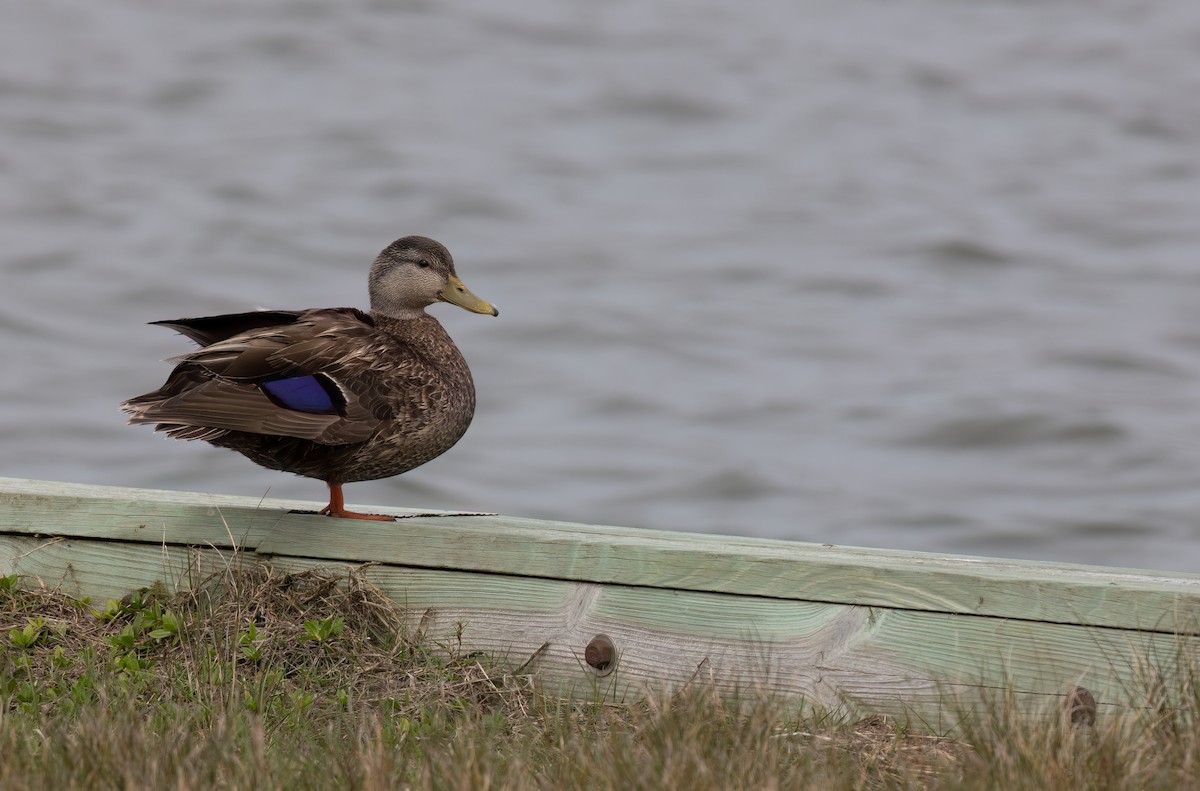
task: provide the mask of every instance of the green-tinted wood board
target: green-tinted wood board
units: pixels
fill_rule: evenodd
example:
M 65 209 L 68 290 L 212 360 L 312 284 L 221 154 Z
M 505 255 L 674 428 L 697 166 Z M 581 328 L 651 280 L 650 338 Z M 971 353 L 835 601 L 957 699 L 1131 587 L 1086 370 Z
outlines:
M 196 493 L 84 485 L 0 478 L 0 532 L 59 535 L 186 545 L 205 545 L 253 549 L 265 535 L 285 524 L 308 520 L 311 515 L 291 512 L 294 508 L 313 511 L 322 506 L 312 503 L 273 499 L 260 499 Z M 386 508 L 395 515 L 434 514 L 438 511 Z
M 949 727 L 981 697 L 1010 688 L 1028 711 L 1055 710 L 1072 687 L 1082 684 L 1095 694 L 1102 708 L 1138 705 L 1139 668 L 1155 658 L 1168 674 L 1177 651 L 1193 656 L 1200 646 L 1196 638 L 1104 628 L 695 591 L 651 588 L 380 564 L 365 567 L 368 577 L 409 613 L 410 628 L 464 652 L 483 651 L 512 665 L 535 669 L 542 684 L 565 693 L 626 701 L 651 688 L 672 690 L 698 679 L 726 692 L 748 694 L 756 690 L 796 697 L 845 713 L 869 711 L 914 717 L 936 730 Z M 161 580 L 169 590 L 189 586 L 208 572 L 256 561 L 253 553 L 157 546 L 150 543 L 0 536 L 0 572 L 31 575 L 46 585 L 102 601 Z M 600 677 L 581 661 L 587 642 L 600 632 L 611 636 L 620 654 L 615 673 Z M 281 570 L 347 565 L 279 554 L 269 561 Z
M 484 651 L 517 666 L 530 662 L 546 682 L 579 695 L 599 687 L 613 700 L 629 700 L 648 687 L 675 689 L 697 678 L 728 692 L 765 690 L 775 695 L 798 696 L 832 709 L 918 716 L 927 726 L 950 727 L 970 706 L 1012 690 L 1028 711 L 1057 711 L 1075 685 L 1087 687 L 1105 709 L 1140 705 L 1136 694 L 1147 687 L 1138 673 L 1149 663 L 1170 674 L 1175 656 L 1200 649 L 1197 638 L 1089 627 L 707 593 L 539 580 L 533 591 L 522 579 L 494 575 L 371 566 L 366 575 L 397 602 L 404 602 L 429 636 L 443 641 L 462 640 L 462 651 Z M 616 674 L 599 679 L 581 661 L 588 641 L 601 632 L 612 638 L 621 654 Z M 317 565 L 309 559 L 276 557 L 275 561 L 294 569 Z
M 806 601 L 873 606 L 1157 631 L 1199 633 L 1195 613 L 1200 612 L 1200 575 L 828 546 L 737 537 L 712 536 L 485 516 L 413 516 L 437 513 L 418 509 L 375 509 L 408 517 L 391 524 L 337 520 L 287 510 L 316 508 L 316 504 L 0 479 L 0 532 L 94 537 L 187 546 L 240 547 L 260 552 L 352 562 L 375 561 L 415 567 L 442 568 L 610 584 L 726 593 Z
M 198 580 L 221 569 L 240 558 L 253 560 L 253 555 L 236 555 L 226 550 L 203 549 L 135 543 L 6 535 L 0 535 L 0 575 L 17 574 L 37 581 L 38 586 L 76 596 L 90 596 L 95 603 L 122 596 L 161 581 L 169 592 L 188 589 Z

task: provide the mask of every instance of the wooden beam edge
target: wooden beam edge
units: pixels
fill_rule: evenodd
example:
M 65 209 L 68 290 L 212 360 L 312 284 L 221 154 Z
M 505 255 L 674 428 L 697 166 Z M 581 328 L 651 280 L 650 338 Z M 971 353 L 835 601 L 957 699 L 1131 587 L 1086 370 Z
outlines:
M 1200 575 L 1177 575 L 1148 571 L 826 546 L 764 539 L 712 536 L 496 517 L 460 517 L 419 509 L 373 509 L 406 517 L 395 523 L 345 523 L 284 511 L 314 507 L 312 503 L 4 479 L 0 479 L 0 513 L 7 513 L 7 532 L 52 535 L 60 528 L 42 522 L 62 520 L 61 534 L 97 539 L 142 541 L 177 546 L 239 547 L 265 555 L 285 555 L 340 562 L 382 561 L 407 566 L 811 601 L 888 607 L 1172 633 L 1200 633 L 1195 613 L 1200 612 Z M 95 524 L 98 515 L 114 519 L 113 524 Z M 353 526 L 353 534 L 333 532 Z

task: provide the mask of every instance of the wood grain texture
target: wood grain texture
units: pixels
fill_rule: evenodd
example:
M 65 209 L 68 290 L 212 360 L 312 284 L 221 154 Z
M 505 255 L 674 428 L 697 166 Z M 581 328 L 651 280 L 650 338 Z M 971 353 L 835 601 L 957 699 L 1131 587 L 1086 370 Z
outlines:
M 352 562 L 374 561 L 411 567 L 451 569 L 582 582 L 723 593 L 790 600 L 859 605 L 1174 633 L 1200 634 L 1200 575 L 830 546 L 737 537 L 713 536 L 486 516 L 454 516 L 417 509 L 369 508 L 406 517 L 394 523 L 348 523 L 288 510 L 317 510 L 317 503 L 269 500 L 0 479 L 0 531 L 17 534 L 46 534 L 161 543 L 184 546 L 240 547 L 260 553 Z
M 219 549 L 190 549 L 185 547 L 137 543 L 6 535 L 0 534 L 0 574 L 18 574 L 31 579 L 40 587 L 78 597 L 88 596 L 97 603 L 112 598 L 118 599 L 131 592 L 160 582 L 171 592 L 189 589 L 197 582 L 210 574 L 224 569 L 237 560 L 233 552 Z M 245 560 L 253 555 L 240 555 Z
M 983 699 L 1013 688 L 1028 711 L 1056 711 L 1074 686 L 1086 686 L 1105 707 L 1136 706 L 1141 670 L 1152 658 L 1168 669 L 1177 651 L 1196 651 L 1200 641 L 1168 635 L 858 606 L 835 605 L 722 594 L 544 580 L 532 589 L 524 580 L 494 575 L 376 566 L 367 575 L 396 601 L 402 601 L 429 637 L 448 642 L 461 635 L 462 649 L 503 657 L 516 667 L 531 661 L 546 682 L 575 695 L 600 690 L 612 700 L 630 700 L 650 687 L 676 689 L 698 678 L 730 693 L 761 691 L 804 698 L 842 713 L 878 712 L 918 718 L 944 728 Z M 617 672 L 601 679 L 582 662 L 586 643 L 599 633 L 612 637 L 619 654 Z M 314 565 L 310 559 L 276 557 L 275 561 L 293 569 Z
M 1145 687 L 1141 669 L 1152 663 L 1169 672 L 1177 652 L 1195 655 L 1200 639 L 1155 633 L 706 592 L 615 585 L 371 564 L 365 574 L 407 612 L 408 629 L 451 652 L 484 652 L 510 666 L 534 670 L 543 688 L 566 695 L 617 702 L 632 702 L 650 690 L 674 691 L 693 683 L 710 684 L 729 695 L 751 696 L 760 692 L 804 700 L 847 716 L 882 712 L 937 730 L 948 730 L 988 699 L 999 699 L 1008 689 L 1029 716 L 1056 716 L 1072 688 L 1083 685 L 1098 698 L 1101 713 L 1141 704 L 1137 693 Z M 97 603 L 162 580 L 169 589 L 187 588 L 210 573 L 257 560 L 254 555 L 220 549 L 0 535 L 0 555 L 6 573 L 21 573 L 75 595 L 90 594 Z M 617 650 L 616 671 L 602 677 L 582 660 L 586 646 L 598 633 L 610 636 Z M 270 564 L 283 571 L 361 565 L 279 555 Z

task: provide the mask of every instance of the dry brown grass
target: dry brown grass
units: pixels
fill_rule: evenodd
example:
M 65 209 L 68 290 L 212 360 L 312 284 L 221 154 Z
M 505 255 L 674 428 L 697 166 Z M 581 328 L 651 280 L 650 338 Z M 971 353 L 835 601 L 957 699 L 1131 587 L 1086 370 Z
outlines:
M 0 789 L 171 788 L 689 789 L 772 788 L 870 789 L 1187 788 L 1199 770 L 1196 685 L 1158 696 L 1158 703 L 1084 728 L 1064 717 L 1030 724 L 1008 700 L 992 700 L 955 740 L 911 731 L 880 717 L 840 724 L 816 711 L 803 716 L 780 702 L 751 696 L 731 702 L 700 686 L 625 707 L 557 700 L 540 694 L 530 680 L 451 644 L 435 646 L 406 631 L 404 615 L 358 571 L 282 573 L 265 565 L 248 565 L 218 574 L 191 592 L 173 594 L 154 589 L 102 606 L 0 580 Z

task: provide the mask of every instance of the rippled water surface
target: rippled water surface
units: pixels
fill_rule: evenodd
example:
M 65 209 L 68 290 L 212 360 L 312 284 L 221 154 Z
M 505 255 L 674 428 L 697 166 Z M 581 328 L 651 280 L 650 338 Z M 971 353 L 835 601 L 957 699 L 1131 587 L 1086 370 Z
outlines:
M 365 272 L 376 251 L 398 236 L 420 232 L 447 243 L 471 289 L 502 307 L 499 320 L 435 306 L 475 371 L 480 403 L 471 432 L 446 456 L 397 479 L 350 486 L 352 502 L 479 509 L 536 517 L 886 547 L 1190 570 L 1200 565 L 1200 3 L 1137 2 L 711 2 L 205 2 L 42 0 L 8 5 L 0 31 L 0 330 L 4 339 L 1 475 L 318 500 L 322 484 L 260 469 L 235 454 L 125 426 L 117 402 L 158 385 L 187 341 L 145 321 L 256 308 L 365 304 Z

